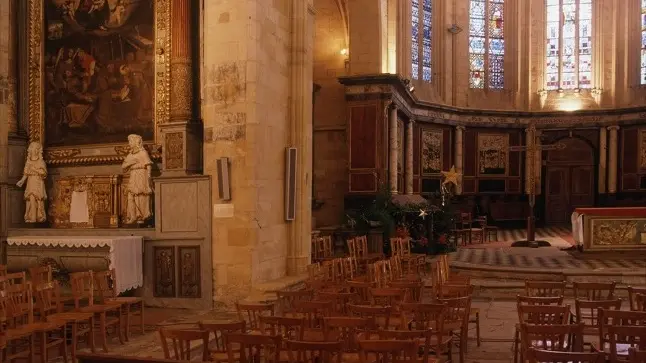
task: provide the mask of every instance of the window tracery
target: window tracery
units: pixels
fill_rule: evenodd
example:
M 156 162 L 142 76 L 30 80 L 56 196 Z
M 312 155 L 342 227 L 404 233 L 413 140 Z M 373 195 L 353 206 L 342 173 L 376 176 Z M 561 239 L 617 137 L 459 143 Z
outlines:
M 504 85 L 504 56 L 505 52 L 504 37 L 504 0 L 470 0 L 469 48 L 470 87 L 482 89 L 486 88 L 493 89 L 502 89 Z

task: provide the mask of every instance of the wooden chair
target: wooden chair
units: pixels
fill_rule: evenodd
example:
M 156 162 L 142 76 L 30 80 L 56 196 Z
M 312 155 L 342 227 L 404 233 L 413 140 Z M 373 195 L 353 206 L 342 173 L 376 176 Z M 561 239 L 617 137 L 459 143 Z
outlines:
M 285 348 L 287 352 L 289 363 L 342 363 L 342 342 L 320 342 L 298 341 L 289 340 L 285 342 Z
M 404 303 L 401 308 L 402 310 L 402 322 L 407 323 L 398 329 L 409 329 L 419 331 L 431 329 L 433 332 L 432 343 L 432 351 L 434 355 L 439 356 L 445 355 L 450 362 L 452 359 L 453 335 L 447 333 L 444 324 L 448 308 L 445 304 L 435 303 Z
M 551 297 L 545 297 L 525 296 L 517 295 L 517 305 L 529 305 L 558 306 L 562 305 L 564 300 L 563 296 Z
M 305 321 L 303 317 L 299 318 L 276 316 L 259 316 L 259 329 L 262 334 L 266 334 L 274 336 L 278 335 L 284 339 L 299 340 L 304 340 L 305 328 Z
M 6 317 L 12 317 L 13 326 L 6 330 L 6 337 L 8 342 L 19 342 L 24 339 L 28 347 L 26 351 L 21 351 L 6 358 L 7 362 L 15 359 L 26 358 L 32 363 L 36 352 L 38 350 L 43 363 L 48 362 L 51 358 L 49 354 L 52 348 L 58 348 L 59 357 L 63 358 L 64 362 L 67 362 L 66 327 L 66 323 L 58 321 L 42 321 L 38 322 L 34 321 L 34 309 L 32 291 L 30 284 L 23 284 L 21 285 L 14 285 L 15 289 L 9 293 L 6 291 L 0 291 L 0 295 L 5 298 L 4 302 Z M 6 274 L 2 279 L 7 277 L 11 274 Z
M 94 274 L 99 303 L 108 305 L 113 304 L 121 306 L 121 311 L 125 319 L 125 340 L 129 342 L 131 323 L 135 323 L 131 320 L 131 316 L 139 316 L 139 328 L 142 334 L 145 334 L 145 311 L 143 298 L 138 297 L 119 297 L 115 289 L 117 284 L 116 277 L 116 273 L 115 269 L 104 271 L 94 273 Z
M 245 321 L 247 328 L 251 330 L 259 330 L 259 317 L 264 315 L 265 316 L 273 316 L 275 312 L 275 304 L 253 303 L 235 302 L 236 311 L 238 316 L 238 320 Z
M 479 218 L 485 222 L 482 226 L 484 230 L 485 240 L 492 241 L 497 241 L 498 239 L 498 234 L 499 228 L 496 226 L 490 224 L 487 216 L 484 215 Z M 491 238 L 493 235 L 493 239 Z
M 201 342 L 202 346 L 201 351 L 201 360 L 207 362 L 209 357 L 208 340 L 209 342 L 209 332 L 202 330 L 165 329 L 160 327 L 159 332 L 165 359 L 172 359 L 180 361 L 191 361 L 191 342 Z M 171 346 L 169 347 L 168 339 L 171 343 Z M 170 347 L 172 349 L 172 355 Z
M 323 320 L 323 330 L 325 341 L 338 341 L 342 343 L 342 349 L 345 356 L 354 355 L 354 361 L 358 361 L 358 353 L 357 334 L 361 331 L 365 331 L 373 328 L 374 325 L 369 318 L 347 317 L 325 317 Z
M 532 297 L 562 297 L 565 295 L 566 283 L 565 281 L 560 282 L 546 281 L 525 281 L 525 296 Z
M 634 311 L 638 311 L 643 310 L 643 307 L 639 307 L 637 299 L 637 294 L 646 295 L 646 287 L 644 288 L 637 288 L 629 286 L 627 289 L 629 297 L 629 303 L 630 309 Z
M 419 348 L 419 343 L 415 341 L 389 340 L 358 340 L 359 349 L 359 362 L 363 363 L 382 362 L 388 362 L 417 361 L 417 356 Z
M 646 350 L 638 350 L 630 347 L 629 352 L 629 362 L 632 363 L 646 363 Z
M 635 294 L 635 305 L 636 311 L 646 311 L 646 294 L 637 293 L 639 294 Z
M 475 235 L 476 239 L 480 243 L 484 245 L 485 241 L 487 222 L 486 217 L 482 218 L 483 217 L 478 217 L 473 221 L 480 225 L 478 226 L 480 227 L 473 227 L 473 224 L 470 230 L 472 243 Z
M 610 300 L 585 300 L 575 299 L 575 314 L 576 322 L 585 324 L 584 332 L 584 336 L 592 336 L 598 339 L 600 332 L 599 310 L 621 310 L 622 299 Z
M 406 294 L 405 302 L 413 303 L 417 302 L 421 302 L 423 288 L 424 286 L 423 282 L 419 281 L 393 281 L 389 284 L 391 288 L 401 289 L 405 290 Z
M 631 348 L 642 350 L 646 350 L 646 326 L 617 326 L 611 325 L 606 328 L 609 338 L 608 344 L 609 348 L 609 352 L 608 356 L 611 362 L 627 362 L 629 350 Z M 606 350 L 604 346 L 604 352 Z
M 209 360 L 214 362 L 223 363 L 229 362 L 229 358 L 227 350 L 227 343 L 226 339 L 228 334 L 237 333 L 246 333 L 246 324 L 244 321 L 234 322 L 213 322 L 203 321 L 198 323 L 200 330 L 209 332 L 209 335 L 213 334 L 214 338 L 212 341 L 209 337 L 210 343 L 211 343 L 208 348 Z M 236 359 L 239 359 L 239 351 L 236 357 Z
M 312 329 L 322 329 L 322 319 L 333 314 L 335 307 L 335 301 L 300 301 L 295 304 L 295 312 L 294 317 L 301 317 L 305 319 L 305 327 Z
M 361 299 L 356 293 L 348 291 L 322 291 L 317 294 L 318 300 L 325 301 L 332 301 L 334 304 L 333 309 L 333 313 L 338 314 L 342 316 L 346 315 L 347 311 L 347 304 L 354 303 L 360 303 Z
M 76 359 L 78 342 L 84 337 L 92 353 L 96 352 L 94 336 L 94 313 L 90 312 L 64 312 L 62 303 L 60 297 L 60 291 L 58 281 L 51 281 L 53 282 L 43 283 L 38 285 L 34 288 L 36 305 L 36 309 L 39 313 L 39 316 L 49 322 L 61 322 L 67 324 L 71 329 L 67 331 L 67 336 L 71 342 L 71 355 L 73 363 Z
M 406 290 L 402 289 L 394 288 L 372 288 L 368 291 L 370 291 L 371 303 L 376 306 L 390 306 L 398 311 L 401 304 L 405 301 L 406 297 Z
M 357 281 L 353 280 L 351 281 L 346 281 L 346 287 L 348 291 L 354 293 L 358 296 L 359 302 L 364 303 L 368 303 L 370 300 L 369 290 L 375 287 L 375 283 L 368 281 Z
M 521 328 L 522 324 L 546 325 L 567 325 L 570 321 L 570 306 L 532 305 L 519 304 L 517 307 L 519 321 L 515 327 L 514 348 L 514 362 L 518 362 L 519 357 L 521 362 L 524 362 L 524 353 L 521 348 Z
M 229 362 L 254 362 L 279 363 L 282 349 L 282 337 L 265 335 L 232 333 L 227 336 L 227 346 Z
M 600 353 L 590 353 L 568 352 L 564 352 L 541 350 L 532 348 L 527 351 L 528 363 L 566 363 L 564 362 L 573 363 L 605 363 L 604 355 Z
M 418 331 L 416 330 L 381 330 L 378 332 L 380 340 L 416 341 L 419 345 L 419 351 L 421 351 L 421 359 L 415 359 L 414 362 L 424 363 L 428 363 L 430 354 L 433 349 L 432 343 L 433 337 L 433 330 L 431 329 Z
M 468 327 L 471 308 L 471 301 L 472 297 L 470 295 L 462 297 L 456 298 L 439 299 L 437 301 L 446 305 L 446 312 L 444 316 L 444 331 L 452 333 L 457 337 L 459 344 L 459 357 L 460 363 L 464 363 L 468 340 Z
M 586 300 L 590 301 L 603 300 L 611 300 L 615 299 L 614 290 L 615 292 L 616 282 L 603 283 L 591 282 L 574 282 L 573 287 L 574 295 L 575 299 Z
M 278 311 L 283 314 L 295 312 L 295 303 L 298 301 L 307 301 L 312 300 L 314 295 L 314 291 L 310 289 L 305 289 L 301 290 L 296 290 L 292 291 L 288 290 L 284 290 L 276 291 L 277 299 L 276 303 Z
M 387 329 L 391 326 L 390 320 L 393 313 L 393 308 L 389 306 L 377 306 L 357 305 L 349 304 L 347 308 L 350 316 L 368 319 L 371 325 L 371 330 L 376 330 L 380 328 Z
M 531 348 L 555 351 L 566 351 L 583 352 L 583 332 L 584 324 L 546 325 L 521 324 L 521 334 L 522 350 L 521 356 L 526 356 L 526 352 Z
M 102 344 L 104 352 L 108 352 L 107 337 L 107 328 L 113 325 L 118 335 L 119 340 L 121 344 L 125 344 L 121 326 L 121 305 L 107 304 L 95 304 L 94 289 L 94 274 L 91 270 L 87 272 L 76 272 L 70 274 L 70 280 L 72 287 L 72 292 L 74 300 L 75 311 L 85 313 L 93 313 L 95 316 L 95 322 L 98 322 L 98 328 L 102 338 Z

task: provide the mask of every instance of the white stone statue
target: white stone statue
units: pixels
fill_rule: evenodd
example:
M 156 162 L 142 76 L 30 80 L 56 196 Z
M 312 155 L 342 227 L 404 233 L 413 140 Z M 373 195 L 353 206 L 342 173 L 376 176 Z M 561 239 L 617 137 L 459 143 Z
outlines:
M 45 180 L 47 176 L 47 172 L 46 165 L 43 158 L 41 144 L 37 142 L 31 142 L 27 150 L 27 155 L 22 178 L 15 184 L 20 188 L 26 183 L 24 197 L 26 204 L 24 219 L 26 223 L 38 223 L 45 222 L 46 218 L 45 205 L 45 201 L 47 197 L 45 185 Z
M 122 165 L 123 173 L 129 173 L 130 178 L 126 188 L 127 196 L 127 211 L 126 224 L 138 223 L 142 223 L 153 215 L 150 209 L 151 201 L 151 197 L 153 193 L 151 176 L 152 166 L 152 162 L 147 152 L 144 148 L 142 138 L 138 135 L 132 134 L 128 136 L 130 152 L 126 157 Z

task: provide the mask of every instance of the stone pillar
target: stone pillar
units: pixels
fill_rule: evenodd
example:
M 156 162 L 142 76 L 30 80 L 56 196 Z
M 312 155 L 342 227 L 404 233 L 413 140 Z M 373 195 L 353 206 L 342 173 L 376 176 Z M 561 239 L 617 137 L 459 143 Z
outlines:
M 305 272 L 306 266 L 310 263 L 311 253 L 312 213 L 312 145 L 313 131 L 312 124 L 313 70 L 313 53 L 312 49 L 314 30 L 314 13 L 311 1 L 293 1 L 292 5 L 291 58 L 290 62 L 291 70 L 290 104 L 291 110 L 291 142 L 297 148 L 296 203 L 296 219 L 289 224 L 290 238 L 288 244 L 287 271 L 288 275 L 297 275 Z
M 414 120 L 411 119 L 407 124 L 406 135 L 406 152 L 405 181 L 405 190 L 406 194 L 411 195 L 413 194 L 413 173 L 414 175 L 413 166 L 413 138 L 414 124 Z
M 606 194 L 607 162 L 607 130 L 605 127 L 601 127 L 599 135 L 599 155 L 598 186 L 598 190 L 599 194 Z
M 618 162 L 617 158 L 618 152 L 618 134 L 619 126 L 612 126 L 608 127 L 609 132 L 610 130 L 609 140 L 608 181 L 608 194 L 615 194 L 617 191 L 617 172 Z
M 181 176 L 195 173 L 201 169 L 199 123 L 195 121 L 193 89 L 194 90 L 193 44 L 197 36 L 194 32 L 195 27 L 194 20 L 194 9 L 192 0 L 172 0 L 171 5 L 171 16 L 170 83 L 170 122 L 159 125 L 163 147 L 163 176 Z M 169 50 L 160 50 L 166 52 Z
M 463 138 L 464 126 L 456 126 L 455 135 L 455 160 L 454 165 L 455 163 L 456 172 L 459 173 L 459 177 L 458 184 L 456 188 L 456 194 L 458 195 L 462 194 L 462 189 L 463 167 Z
M 398 124 L 397 108 L 395 104 L 391 103 L 389 111 L 389 181 L 391 194 L 398 194 L 398 136 L 397 132 Z

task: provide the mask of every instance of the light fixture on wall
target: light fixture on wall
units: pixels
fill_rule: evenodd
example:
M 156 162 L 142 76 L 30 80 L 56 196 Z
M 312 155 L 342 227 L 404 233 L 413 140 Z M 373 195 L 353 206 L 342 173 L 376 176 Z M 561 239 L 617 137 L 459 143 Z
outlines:
M 348 49 L 346 48 L 344 48 L 340 50 L 340 55 L 345 56 L 349 55 L 348 54 Z

